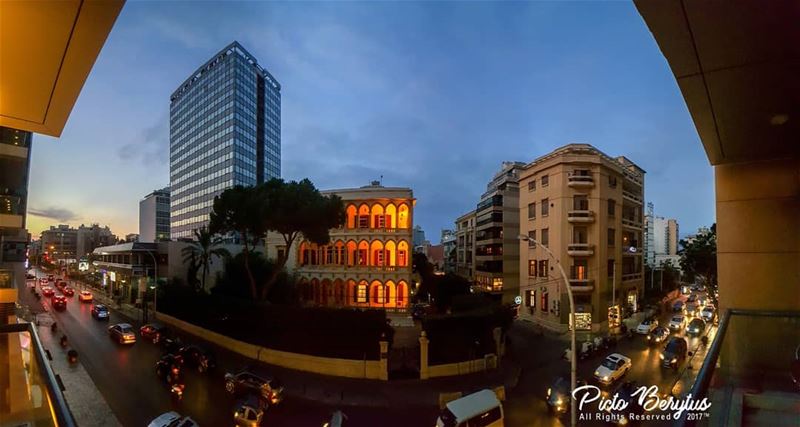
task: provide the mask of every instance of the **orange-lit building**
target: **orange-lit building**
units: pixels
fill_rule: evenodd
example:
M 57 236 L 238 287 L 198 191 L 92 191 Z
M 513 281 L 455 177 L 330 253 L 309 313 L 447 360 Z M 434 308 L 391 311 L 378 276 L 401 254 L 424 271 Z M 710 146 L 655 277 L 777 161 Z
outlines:
M 323 194 L 335 194 L 342 198 L 346 211 L 346 221 L 343 227 L 330 230 L 330 242 L 326 245 L 317 245 L 307 241 L 301 241 L 294 249 L 295 273 L 299 276 L 303 300 L 320 306 L 341 307 L 364 307 L 394 309 L 408 308 L 410 298 L 413 215 L 414 201 L 412 189 L 406 188 L 384 187 L 373 181 L 372 185 L 359 188 L 324 191 Z

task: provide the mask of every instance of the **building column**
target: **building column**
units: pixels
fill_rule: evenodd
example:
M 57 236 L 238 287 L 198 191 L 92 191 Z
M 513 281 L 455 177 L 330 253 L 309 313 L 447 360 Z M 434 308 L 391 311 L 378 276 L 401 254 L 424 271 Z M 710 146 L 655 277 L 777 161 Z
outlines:
M 429 379 L 428 349 L 429 341 L 427 337 L 426 332 L 422 330 L 419 338 L 420 348 L 420 379 Z

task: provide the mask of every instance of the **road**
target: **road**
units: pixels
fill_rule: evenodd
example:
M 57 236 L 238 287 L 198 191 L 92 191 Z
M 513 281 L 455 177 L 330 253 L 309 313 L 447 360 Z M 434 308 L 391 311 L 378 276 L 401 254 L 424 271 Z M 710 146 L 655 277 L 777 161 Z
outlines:
M 171 411 L 190 416 L 202 426 L 219 426 L 232 425 L 232 410 L 236 399 L 225 392 L 223 376 L 227 369 L 232 370 L 253 363 L 234 353 L 202 343 L 214 352 L 219 367 L 205 375 L 186 369 L 185 380 L 186 388 L 184 397 L 180 402 L 173 399 L 166 385 L 156 377 L 154 366 L 162 353 L 160 348 L 147 341 L 139 341 L 133 345 L 120 345 L 110 339 L 107 332 L 107 326 L 116 323 L 132 323 L 138 329 L 139 324 L 111 309 L 109 321 L 95 319 L 90 315 L 91 304 L 79 302 L 77 296 L 69 298 L 66 311 L 50 310 L 57 321 L 60 333 L 66 333 L 71 347 L 78 351 L 80 361 L 123 426 L 145 426 L 161 413 Z M 320 426 L 336 408 L 311 401 L 287 398 L 279 405 L 268 409 L 261 425 L 280 426 Z M 431 426 L 431 413 L 417 414 L 400 409 L 360 408 L 341 408 L 348 417 L 348 426 Z M 30 291 L 20 291 L 20 297 L 26 305 L 33 306 L 38 303 Z M 42 298 L 43 304 L 49 309 L 49 299 Z M 36 270 L 37 279 L 47 275 Z M 183 337 L 185 342 L 197 342 Z

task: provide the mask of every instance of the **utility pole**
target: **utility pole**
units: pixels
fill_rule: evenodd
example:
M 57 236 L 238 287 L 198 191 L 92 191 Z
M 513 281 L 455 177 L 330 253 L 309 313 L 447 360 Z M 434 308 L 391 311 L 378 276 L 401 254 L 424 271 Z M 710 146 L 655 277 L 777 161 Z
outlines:
M 616 306 L 616 295 L 615 291 L 616 287 L 616 259 L 614 259 L 612 265 L 612 306 Z

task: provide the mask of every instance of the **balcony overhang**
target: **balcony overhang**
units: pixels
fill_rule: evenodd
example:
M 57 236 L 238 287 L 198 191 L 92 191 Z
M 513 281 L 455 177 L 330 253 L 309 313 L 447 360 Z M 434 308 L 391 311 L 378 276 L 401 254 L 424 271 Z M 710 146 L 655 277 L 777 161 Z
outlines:
M 589 223 L 594 222 L 595 218 L 594 217 L 594 212 L 590 210 L 569 210 L 568 213 L 568 221 L 572 223 Z
M 590 279 L 570 279 L 570 285 L 573 292 L 592 292 L 594 289 L 594 280 Z
M 568 186 L 572 188 L 590 188 L 594 187 L 594 181 L 592 176 L 580 175 L 573 175 L 568 177 Z
M 592 256 L 594 253 L 594 245 L 587 243 L 569 243 L 567 249 L 568 255 L 573 256 Z
M 61 133 L 87 77 L 123 6 L 124 0 L 87 1 L 83 0 L 42 0 L 38 1 L 0 1 L 0 125 L 17 129 L 58 137 Z
M 660 1 L 634 0 L 635 5 L 649 28 L 674 74 L 711 164 L 720 164 L 800 157 L 800 102 L 800 42 L 800 25 L 800 9 L 794 1 L 757 2 L 742 0 L 715 2 L 668 0 Z

